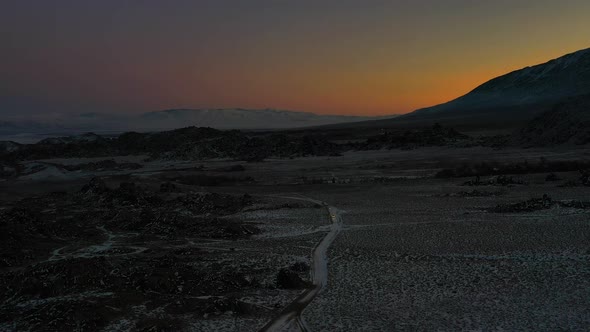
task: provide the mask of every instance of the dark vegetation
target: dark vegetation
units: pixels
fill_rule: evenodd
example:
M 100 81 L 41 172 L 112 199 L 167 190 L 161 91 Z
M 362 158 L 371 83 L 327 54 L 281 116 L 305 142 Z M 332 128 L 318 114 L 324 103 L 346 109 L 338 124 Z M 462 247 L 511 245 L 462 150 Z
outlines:
M 301 276 L 309 271 L 310 267 L 306 263 L 302 262 L 298 262 L 288 267 L 280 269 L 277 275 L 276 280 L 277 287 L 285 289 L 299 289 L 304 288 L 310 285 L 309 282 L 305 281 Z
M 233 165 L 216 169 L 212 170 L 214 171 L 221 172 L 242 172 L 246 170 L 246 169 L 243 165 L 239 164 L 235 164 L 237 165 Z
M 505 194 L 505 192 L 501 191 L 492 191 L 494 192 L 488 191 L 473 190 L 471 191 L 463 191 L 456 193 L 448 193 L 443 195 L 439 195 L 439 197 L 488 197 L 501 196 Z
M 586 169 L 588 170 L 582 170 L 579 172 L 580 174 L 579 178 L 576 180 L 571 180 L 562 185 L 565 187 L 586 186 L 590 186 L 590 169 Z
M 63 166 L 66 170 L 71 171 L 92 171 L 115 170 L 135 170 L 144 167 L 140 164 L 136 163 L 119 163 L 112 159 L 108 159 L 106 160 L 98 161 L 72 165 L 65 165 Z
M 184 174 L 186 175 L 170 176 L 165 176 L 163 177 L 165 180 L 172 181 L 185 185 L 198 186 L 220 186 L 235 185 L 243 183 L 251 183 L 255 180 L 251 177 L 238 177 L 219 175 L 193 174 Z
M 506 175 L 512 174 L 514 175 L 523 174 L 543 173 L 566 172 L 577 171 L 590 169 L 590 161 L 581 160 L 567 161 L 549 161 L 542 158 L 537 162 L 530 162 L 526 161 L 517 163 L 502 163 L 496 162 L 466 163 L 455 168 L 443 169 L 434 175 L 438 178 L 466 177 L 479 176 Z
M 551 173 L 547 175 L 545 179 L 546 182 L 550 182 L 561 181 L 561 178 L 557 175 L 555 173 Z
M 0 150 L 1 160 L 26 160 L 47 159 L 57 157 L 63 158 L 84 157 L 101 157 L 121 155 L 148 155 L 152 158 L 159 159 L 176 159 L 195 160 L 211 158 L 230 158 L 252 162 L 261 161 L 269 157 L 285 158 L 298 156 L 319 155 L 333 155 L 340 152 L 341 148 L 320 135 L 290 136 L 280 133 L 246 133 L 238 131 L 224 131 L 208 128 L 189 127 L 176 130 L 152 133 L 142 133 L 130 132 L 122 134 L 115 138 L 109 139 L 94 135 L 92 140 L 88 139 L 81 139 L 65 138 L 44 140 L 35 144 L 18 145 L 14 148 Z
M 440 146 L 452 144 L 460 141 L 470 139 L 467 135 L 462 134 L 451 128 L 446 128 L 438 124 L 436 124 L 430 128 L 416 130 L 396 131 L 386 131 L 376 136 L 369 137 L 365 143 L 358 144 L 358 149 L 365 150 L 370 150 L 386 148 L 390 149 L 399 148 L 403 148 L 408 149 L 427 146 Z
M 544 194 L 542 198 L 532 198 L 525 201 L 512 204 L 498 204 L 496 207 L 488 209 L 489 212 L 500 213 L 518 213 L 531 212 L 550 209 L 554 207 L 582 209 L 590 209 L 590 202 L 574 201 L 554 201 L 548 194 Z
M 478 176 L 474 179 L 464 183 L 463 186 L 506 186 L 523 185 L 527 185 L 528 183 L 522 179 L 501 175 L 490 179 L 483 180 Z
M 506 205 L 499 204 L 495 207 L 489 210 L 490 212 L 501 213 L 508 213 L 529 212 L 547 209 L 551 208 L 555 203 L 549 196 L 545 194 L 541 199 L 534 198 L 521 202 L 513 204 L 504 204 Z
M 307 156 L 339 156 L 342 152 L 350 150 L 367 150 L 389 148 L 399 148 L 408 149 L 426 146 L 441 146 L 469 140 L 469 137 L 449 128 L 437 124 L 430 128 L 411 130 L 389 131 L 363 137 L 361 142 L 346 142 L 334 143 L 340 139 L 339 132 L 299 131 L 269 132 L 244 132 L 235 130 L 223 131 L 210 128 L 189 127 L 170 131 L 147 133 L 128 132 L 114 138 L 106 138 L 91 133 L 80 136 L 46 139 L 35 144 L 18 144 L 11 142 L 4 142 L 0 147 L 0 159 L 7 162 L 56 158 L 95 157 L 104 157 L 130 155 L 147 155 L 152 159 L 197 160 L 215 158 L 227 158 L 252 162 L 258 162 L 270 158 L 289 158 Z M 240 166 L 234 168 L 223 171 L 241 171 Z M 349 132 L 348 139 L 355 139 L 354 134 Z

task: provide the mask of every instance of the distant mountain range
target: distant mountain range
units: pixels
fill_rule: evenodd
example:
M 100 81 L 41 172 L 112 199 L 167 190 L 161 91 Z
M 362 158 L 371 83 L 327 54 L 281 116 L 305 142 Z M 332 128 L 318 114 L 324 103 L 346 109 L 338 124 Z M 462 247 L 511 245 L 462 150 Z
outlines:
M 554 109 L 557 104 L 567 102 L 569 99 L 590 94 L 590 49 L 585 49 L 539 65 L 524 68 L 493 79 L 477 87 L 467 94 L 449 102 L 415 111 L 401 116 L 371 117 L 328 115 L 319 115 L 314 113 L 267 109 L 259 110 L 233 109 L 175 109 L 145 113 L 137 115 L 120 115 L 93 113 L 66 116 L 62 118 L 48 121 L 0 121 L 0 136 L 27 133 L 65 133 L 72 134 L 93 131 L 99 132 L 144 131 L 158 131 L 190 126 L 209 127 L 220 129 L 287 129 L 322 126 L 335 127 L 395 127 L 430 126 L 437 121 L 447 126 L 464 127 L 479 127 L 491 126 L 511 128 L 518 128 L 526 125 L 529 121 L 543 113 Z
M 142 114 L 139 118 L 139 122 L 144 128 L 159 129 L 170 129 L 185 126 L 188 124 L 204 127 L 210 127 L 218 129 L 281 129 L 300 128 L 330 124 L 354 122 L 383 118 L 390 118 L 395 116 L 377 117 L 347 116 L 337 115 L 323 115 L 307 112 L 296 112 L 292 111 L 268 109 L 258 110 L 236 109 L 173 109 L 171 110 L 159 111 Z
M 92 131 L 98 132 L 151 131 L 167 130 L 189 126 L 208 127 L 219 129 L 265 130 L 270 129 L 288 129 L 319 126 L 329 124 L 345 123 L 387 118 L 396 116 L 373 117 L 330 115 L 320 115 L 315 113 L 268 109 L 257 110 L 241 109 L 172 109 L 168 110 L 151 112 L 135 115 L 129 115 L 94 113 L 68 115 L 47 120 L 22 120 L 0 121 L 0 135 L 7 136 L 14 135 L 48 133 L 68 135 Z

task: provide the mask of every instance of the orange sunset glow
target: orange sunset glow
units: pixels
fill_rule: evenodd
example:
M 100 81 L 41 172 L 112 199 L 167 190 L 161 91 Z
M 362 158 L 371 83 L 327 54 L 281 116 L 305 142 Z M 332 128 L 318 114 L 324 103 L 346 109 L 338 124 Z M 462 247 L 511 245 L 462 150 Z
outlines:
M 51 112 L 140 112 L 170 108 L 270 108 L 309 111 L 324 114 L 380 115 L 402 113 L 448 101 L 468 92 L 489 79 L 531 64 L 541 63 L 588 46 L 590 2 L 574 0 L 565 5 L 557 1 L 502 1 L 490 3 L 475 3 L 457 0 L 444 2 L 422 0 L 414 2 L 404 1 L 337 2 L 283 2 L 261 1 L 258 7 L 224 1 L 181 2 L 163 5 L 155 0 L 140 4 L 117 5 L 115 1 L 87 4 L 66 1 L 29 3 L 14 2 L 0 16 L 11 28 L 0 32 L 4 44 L 3 59 L 0 63 L 2 94 L 0 101 L 2 110 L 36 113 Z M 34 19 L 37 25 L 26 23 Z

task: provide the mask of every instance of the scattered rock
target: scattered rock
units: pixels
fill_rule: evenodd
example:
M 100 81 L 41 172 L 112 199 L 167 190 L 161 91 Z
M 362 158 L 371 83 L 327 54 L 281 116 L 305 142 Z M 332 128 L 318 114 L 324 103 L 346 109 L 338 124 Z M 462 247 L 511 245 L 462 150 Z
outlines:
M 499 191 L 492 192 L 486 191 L 473 190 L 471 191 L 463 191 L 456 193 L 448 193 L 443 195 L 439 195 L 439 197 L 487 197 L 500 196 L 505 194 L 505 192 Z
M 19 169 L 17 165 L 15 164 L 11 164 L 3 162 L 0 162 L 0 179 L 13 178 L 17 177 L 19 174 Z
M 81 190 L 82 193 L 100 194 L 106 192 L 108 189 L 105 182 L 100 178 L 98 177 L 93 177 L 88 184 L 84 185 Z
M 590 169 L 586 170 L 581 170 L 580 173 L 581 174 L 580 179 L 579 179 L 582 185 L 586 186 L 590 186 Z
M 452 128 L 446 128 L 437 123 L 430 128 L 419 130 L 397 131 L 387 131 L 379 135 L 368 138 L 366 142 L 359 145 L 358 148 L 362 150 L 371 150 L 383 148 L 394 149 L 392 148 L 411 149 L 426 146 L 440 146 L 452 144 L 468 140 L 468 136 L 461 133 Z
M 477 176 L 474 180 L 468 181 L 463 184 L 465 186 L 501 186 L 524 185 L 528 183 L 521 179 L 515 178 L 511 176 L 500 175 L 495 178 L 485 181 L 481 180 L 480 176 Z
M 489 209 L 490 212 L 501 213 L 514 213 L 531 212 L 541 210 L 549 209 L 556 203 L 545 193 L 542 198 L 537 199 L 533 198 L 526 201 L 514 204 L 510 204 L 504 205 L 498 204 L 495 208 Z
M 590 209 L 590 202 L 577 201 L 573 200 L 575 201 L 570 201 L 558 202 L 559 206 L 563 208 L 569 208 L 580 209 L 587 210 L 585 209 Z
M 140 164 L 136 163 L 118 163 L 112 159 L 111 159 L 101 161 L 85 163 L 73 165 L 66 165 L 63 167 L 69 171 L 108 171 L 131 170 L 135 170 L 144 167 Z
M 497 206 L 488 210 L 489 212 L 502 213 L 517 213 L 530 212 L 544 210 L 557 206 L 563 208 L 586 209 L 590 209 L 590 202 L 574 201 L 553 201 L 549 195 L 544 194 L 542 198 L 534 198 L 523 202 L 512 204 L 497 205 Z
M 245 167 L 244 166 L 240 164 L 235 164 L 237 165 L 233 165 L 217 169 L 216 171 L 223 172 L 240 172 L 245 171 Z
M 165 182 L 160 185 L 160 192 L 165 193 L 169 193 L 178 192 L 180 191 L 174 183 L 169 182 Z
M 291 265 L 289 268 L 291 270 L 298 273 L 304 273 L 309 271 L 310 269 L 310 267 L 308 263 L 304 262 L 300 261 L 302 262 L 297 262 Z
M 295 272 L 288 268 L 283 268 L 278 272 L 276 279 L 276 283 L 279 288 L 288 289 L 300 289 L 306 287 L 307 283 L 300 277 L 298 273 Z

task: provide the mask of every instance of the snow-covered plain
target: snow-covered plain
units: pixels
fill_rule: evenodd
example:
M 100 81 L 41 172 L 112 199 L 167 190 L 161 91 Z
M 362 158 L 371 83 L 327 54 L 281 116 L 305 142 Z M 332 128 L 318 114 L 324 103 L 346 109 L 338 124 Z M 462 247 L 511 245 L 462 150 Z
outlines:
M 590 202 L 590 187 L 563 185 L 579 176 L 577 172 L 558 173 L 559 182 L 545 182 L 546 173 L 521 175 L 529 184 L 503 187 L 482 187 L 477 190 L 502 193 L 496 196 L 478 197 L 462 197 L 454 194 L 467 190 L 462 184 L 469 178 L 437 179 L 431 177 L 438 169 L 467 162 L 494 161 L 514 162 L 535 161 L 542 157 L 552 160 L 588 158 L 590 153 L 584 146 L 574 149 L 495 149 L 474 147 L 470 148 L 427 148 L 407 151 L 395 150 L 346 153 L 341 157 L 296 158 L 291 160 L 269 160 L 258 164 L 247 164 L 241 176 L 251 176 L 255 182 L 235 186 L 201 187 L 194 190 L 239 194 L 248 193 L 259 199 L 256 204 L 226 218 L 237 218 L 261 229 L 261 233 L 240 241 L 226 240 L 180 239 L 179 243 L 210 253 L 219 253 L 219 262 L 240 266 L 272 268 L 259 282 L 268 286 L 275 282 L 276 269 L 299 262 L 311 264 L 314 250 L 330 230 L 325 208 L 314 201 L 323 202 L 341 211 L 342 228 L 327 249 L 327 284 L 303 310 L 301 317 L 310 331 L 519 330 L 553 331 L 558 330 L 585 331 L 590 324 L 590 210 L 556 207 L 546 210 L 522 213 L 488 213 L 495 205 L 519 202 L 549 194 L 554 200 Z M 268 288 L 265 292 L 235 295 L 243 302 L 270 308 L 271 315 L 256 316 L 228 312 L 205 317 L 186 314 L 187 330 L 234 331 L 257 331 L 301 295 L 301 290 L 279 290 Z M 236 163 L 228 160 L 214 160 L 195 163 L 168 161 L 142 161 L 144 168 L 111 174 L 116 177 L 127 176 L 146 184 L 166 172 L 204 165 L 205 173 Z M 19 179 L 20 187 L 11 189 L 13 195 L 29 190 L 38 179 Z M 334 177 L 341 180 L 336 183 L 306 184 L 301 178 Z M 109 326 L 131 329 L 128 321 L 122 320 Z M 43 184 L 42 190 L 53 191 L 51 184 Z M 303 202 L 295 197 L 309 197 L 312 202 Z M 200 268 L 207 269 L 210 265 L 198 262 Z M 58 251 L 56 257 L 66 253 L 79 251 Z M 3 192 L 10 184 L 0 183 Z M 217 296 L 214 291 L 203 296 Z M 387 182 L 372 181 L 387 178 Z

